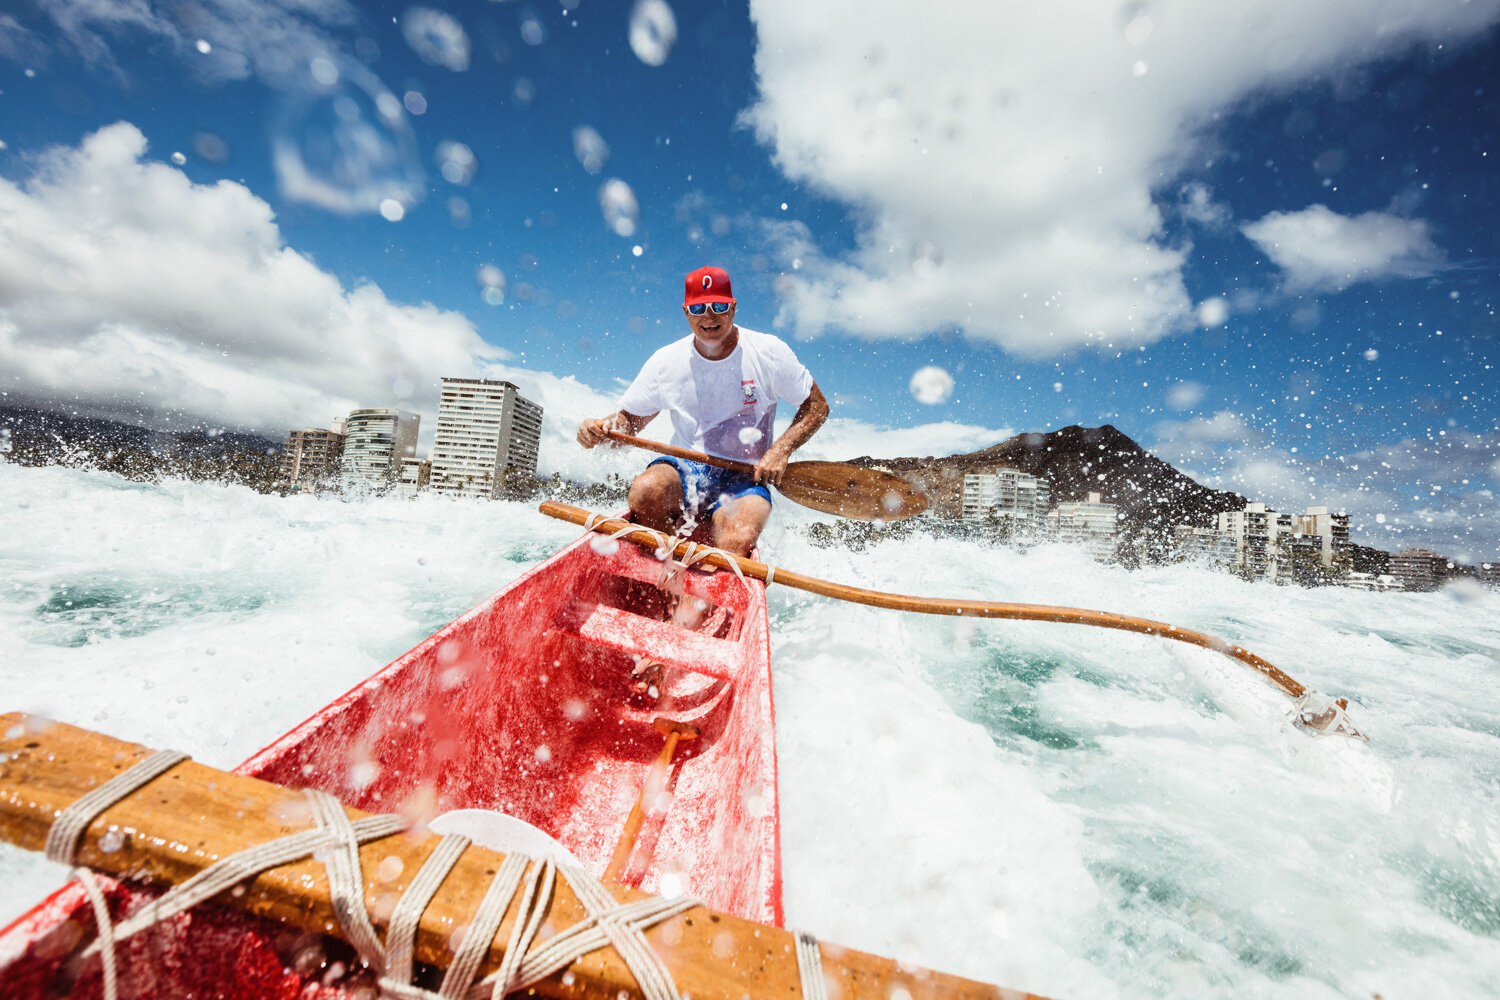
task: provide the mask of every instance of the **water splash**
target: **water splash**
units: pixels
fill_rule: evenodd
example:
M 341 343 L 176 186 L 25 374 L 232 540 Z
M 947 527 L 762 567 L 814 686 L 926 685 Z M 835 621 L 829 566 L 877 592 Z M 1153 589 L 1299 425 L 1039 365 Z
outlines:
M 284 91 L 273 128 L 272 154 L 280 191 L 287 198 L 349 215 L 382 211 L 382 202 L 393 202 L 406 210 L 422 199 L 424 179 L 410 125 L 402 113 L 400 101 L 366 68 L 355 62 L 342 63 L 336 84 L 325 88 L 309 77 L 304 88 Z
M 469 68 L 471 53 L 471 43 L 460 22 L 449 13 L 425 7 L 410 7 L 403 16 L 401 26 L 402 33 L 409 46 L 426 63 L 447 68 L 455 72 L 462 72 Z
M 945 402 L 951 397 L 954 386 L 954 381 L 951 375 L 941 367 L 933 366 L 926 366 L 914 373 L 909 384 L 910 392 L 918 402 L 928 405 L 935 405 Z
M 628 238 L 634 235 L 638 228 L 640 216 L 639 204 L 633 191 L 627 183 L 617 178 L 610 178 L 599 188 L 599 202 L 606 225 L 619 236 Z
M 629 43 L 633 51 L 640 60 L 650 66 L 660 66 L 665 63 L 677 39 L 677 27 L 672 8 L 663 0 L 637 0 L 631 14 L 629 28 Z

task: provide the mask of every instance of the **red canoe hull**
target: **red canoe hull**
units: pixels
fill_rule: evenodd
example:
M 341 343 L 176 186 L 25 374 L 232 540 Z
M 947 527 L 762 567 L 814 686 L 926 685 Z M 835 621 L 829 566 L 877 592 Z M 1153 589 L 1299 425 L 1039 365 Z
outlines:
M 652 723 L 659 715 L 696 725 L 702 736 L 679 744 L 667 789 L 652 805 L 624 881 L 649 891 L 696 896 L 713 909 L 776 925 L 782 922 L 779 823 L 768 627 L 763 585 L 725 572 L 686 574 L 687 593 L 716 607 L 703 632 L 690 632 L 660 621 L 666 602 L 655 586 L 662 564 L 637 546 L 581 538 L 411 650 L 241 765 L 236 771 L 291 787 L 316 787 L 368 812 L 403 812 L 418 825 L 452 809 L 499 809 L 550 834 L 596 876 L 602 873 L 663 739 Z M 123 997 L 340 997 L 365 984 L 341 942 L 299 934 L 205 905 L 166 926 L 140 935 L 122 950 Z M 80 964 L 75 956 L 94 934 L 93 914 L 74 884 L 0 932 L 0 995 L 16 999 L 99 995 L 98 960 Z M 631 669 L 640 657 L 668 665 L 658 701 L 633 691 Z M 124 884 L 110 887 L 117 916 L 151 898 L 145 891 Z

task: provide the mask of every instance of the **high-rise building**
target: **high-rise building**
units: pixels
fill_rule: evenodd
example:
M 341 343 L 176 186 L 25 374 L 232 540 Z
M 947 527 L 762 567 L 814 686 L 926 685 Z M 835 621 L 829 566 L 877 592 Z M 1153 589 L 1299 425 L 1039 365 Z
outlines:
M 1217 529 L 1235 539 L 1236 547 L 1235 564 L 1246 569 L 1254 578 L 1274 577 L 1275 553 L 1274 541 L 1278 524 L 1276 512 L 1269 510 L 1263 502 L 1248 502 L 1242 511 L 1221 512 L 1217 514 Z
M 431 488 L 440 492 L 495 498 L 506 469 L 530 476 L 535 474 L 543 408 L 521 396 L 517 387 L 510 382 L 484 379 L 443 378 L 438 421 L 432 456 Z
M 410 457 L 402 460 L 399 480 L 402 494 L 406 496 L 412 496 L 429 486 L 431 475 L 431 461 Z
M 1178 556 L 1185 560 L 1201 561 L 1214 566 L 1229 566 L 1234 564 L 1237 552 L 1236 539 L 1231 535 L 1213 528 L 1179 525 L 1174 530 L 1174 542 Z
M 392 408 L 372 408 L 352 411 L 347 417 L 340 480 L 344 485 L 363 484 L 389 485 L 399 480 L 402 460 L 414 456 L 420 421 L 420 415 Z
M 278 463 L 279 485 L 285 488 L 310 492 L 334 479 L 338 475 L 344 443 L 344 435 L 337 431 L 314 428 L 289 431 Z M 336 422 L 342 426 L 342 418 Z
M 1434 551 L 1423 548 L 1408 548 L 1391 557 L 1391 575 L 1401 582 L 1404 589 L 1410 591 L 1430 591 L 1438 589 L 1446 575 L 1448 560 Z
M 1114 505 L 1103 503 L 1101 493 L 1089 493 L 1087 501 L 1061 503 L 1046 514 L 1046 522 L 1050 535 L 1057 541 L 1083 545 L 1097 561 L 1111 561 L 1115 556 L 1118 510 Z
M 1326 506 L 1309 506 L 1304 514 L 1297 519 L 1295 530 L 1300 535 L 1321 539 L 1317 547 L 1323 566 L 1331 566 L 1336 553 L 1349 548 L 1349 515 L 1345 513 L 1330 513 Z
M 1050 504 L 1050 483 L 1046 480 L 1014 469 L 1002 468 L 988 474 L 967 474 L 964 478 L 962 516 L 964 520 L 984 522 L 994 515 L 1012 520 L 1016 527 L 1040 528 Z

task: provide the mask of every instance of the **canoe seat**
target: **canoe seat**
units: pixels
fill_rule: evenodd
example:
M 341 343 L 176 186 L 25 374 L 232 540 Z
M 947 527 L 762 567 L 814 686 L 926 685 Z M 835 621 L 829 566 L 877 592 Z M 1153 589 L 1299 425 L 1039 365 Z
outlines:
M 644 617 L 612 606 L 575 599 L 558 613 L 552 624 L 555 629 L 576 635 L 587 641 L 636 656 L 658 660 L 667 665 L 726 680 L 735 681 L 741 659 L 741 648 L 738 643 L 689 631 L 677 625 Z

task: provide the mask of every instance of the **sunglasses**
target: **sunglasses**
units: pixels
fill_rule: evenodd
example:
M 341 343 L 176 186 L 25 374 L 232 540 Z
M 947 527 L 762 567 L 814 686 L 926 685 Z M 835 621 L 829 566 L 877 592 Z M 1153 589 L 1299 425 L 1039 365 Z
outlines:
M 732 303 L 724 302 L 713 302 L 711 303 L 699 303 L 689 304 L 687 308 L 690 314 L 697 316 L 704 315 L 709 308 L 716 314 L 723 314 L 728 312 Z

